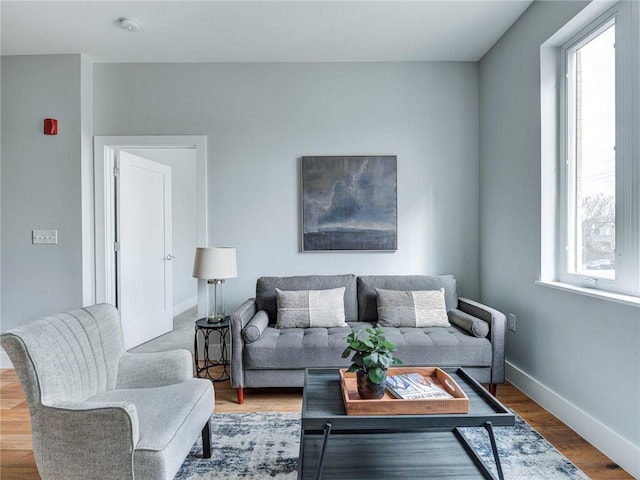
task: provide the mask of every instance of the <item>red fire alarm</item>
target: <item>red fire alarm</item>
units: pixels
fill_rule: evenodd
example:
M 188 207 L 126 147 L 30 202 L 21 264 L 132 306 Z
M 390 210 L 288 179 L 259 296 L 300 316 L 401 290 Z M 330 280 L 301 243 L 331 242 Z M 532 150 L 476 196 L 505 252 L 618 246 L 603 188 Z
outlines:
M 44 120 L 44 134 L 49 135 L 57 135 L 58 133 L 58 119 L 48 118 Z

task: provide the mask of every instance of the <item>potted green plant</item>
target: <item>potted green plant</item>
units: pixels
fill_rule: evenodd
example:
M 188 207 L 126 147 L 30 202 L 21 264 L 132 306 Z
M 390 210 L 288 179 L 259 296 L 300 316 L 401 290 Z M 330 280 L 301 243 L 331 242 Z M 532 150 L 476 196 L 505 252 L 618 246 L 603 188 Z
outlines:
M 347 359 L 352 352 L 353 354 L 348 372 L 356 372 L 357 378 L 358 393 L 362 399 L 380 399 L 384 394 L 386 383 L 386 375 L 388 367 L 403 363 L 400 359 L 393 356 L 396 346 L 384 336 L 384 330 L 380 328 L 367 328 L 368 338 L 360 338 L 361 330 L 353 331 L 347 338 L 347 346 L 341 357 Z

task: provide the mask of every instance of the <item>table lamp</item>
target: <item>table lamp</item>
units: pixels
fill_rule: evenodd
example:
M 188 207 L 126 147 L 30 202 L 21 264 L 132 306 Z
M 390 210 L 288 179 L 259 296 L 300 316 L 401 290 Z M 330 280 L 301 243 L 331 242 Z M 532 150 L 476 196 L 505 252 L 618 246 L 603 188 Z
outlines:
M 209 323 L 217 323 L 221 321 L 225 318 L 223 284 L 227 278 L 237 278 L 236 249 L 229 247 L 198 247 L 196 250 L 192 277 L 207 280 L 207 285 L 214 285 L 214 304 L 212 309 L 209 295 L 207 310 L 207 318 Z

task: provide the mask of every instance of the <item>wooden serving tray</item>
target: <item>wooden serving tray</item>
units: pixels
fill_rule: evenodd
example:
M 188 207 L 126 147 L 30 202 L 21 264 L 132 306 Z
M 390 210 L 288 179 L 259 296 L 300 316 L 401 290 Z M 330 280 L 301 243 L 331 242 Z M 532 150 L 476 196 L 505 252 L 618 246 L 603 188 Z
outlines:
M 347 415 L 412 415 L 469 413 L 469 401 L 465 393 L 445 371 L 436 367 L 393 367 L 388 369 L 388 375 L 392 375 L 408 373 L 419 373 L 451 394 L 455 398 L 445 399 L 418 399 L 414 400 L 398 399 L 394 397 L 386 391 L 383 397 L 377 400 L 369 400 L 361 399 L 357 391 L 357 384 L 356 373 L 350 373 L 343 369 L 339 370 L 341 384 L 344 403 Z

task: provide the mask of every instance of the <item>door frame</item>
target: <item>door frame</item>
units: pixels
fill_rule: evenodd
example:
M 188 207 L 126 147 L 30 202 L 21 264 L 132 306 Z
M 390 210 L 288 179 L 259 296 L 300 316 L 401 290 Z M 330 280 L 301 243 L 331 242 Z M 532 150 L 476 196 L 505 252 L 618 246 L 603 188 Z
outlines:
M 114 249 L 115 239 L 115 182 L 113 173 L 115 165 L 115 154 L 116 150 L 139 149 L 161 149 L 166 148 L 195 149 L 196 163 L 196 210 L 197 225 L 196 240 L 198 246 L 206 246 L 208 238 L 207 219 L 207 166 L 206 135 L 160 135 L 156 136 L 94 136 L 94 214 L 95 236 L 95 304 L 104 302 L 115 304 L 116 296 L 115 253 Z M 207 292 L 206 281 L 198 280 L 198 316 L 206 312 Z M 85 289 L 91 288 L 85 284 Z

